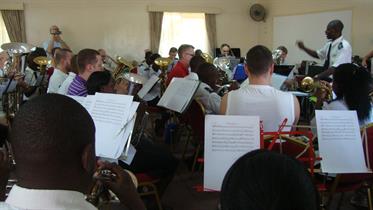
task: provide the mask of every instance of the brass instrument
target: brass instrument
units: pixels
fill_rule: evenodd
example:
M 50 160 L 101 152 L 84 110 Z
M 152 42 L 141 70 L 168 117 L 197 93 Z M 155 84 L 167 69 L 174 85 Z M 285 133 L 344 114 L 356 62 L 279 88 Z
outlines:
M 21 57 L 23 54 L 31 52 L 34 47 L 30 45 L 23 43 L 11 42 L 13 43 L 8 43 L 1 45 L 1 48 L 8 53 L 9 59 L 5 69 L 4 70 L 4 78 L 11 78 L 7 80 L 8 84 L 6 89 L 3 94 L 2 101 L 3 109 L 6 114 L 8 120 L 13 119 L 16 113 L 19 109 L 19 107 L 23 100 L 23 93 L 20 87 L 17 86 L 15 91 L 9 92 L 8 93 L 8 89 L 13 80 L 18 77 L 22 77 L 24 72 L 22 71 L 21 64 Z
M 107 207 L 115 203 L 114 201 L 118 200 L 118 199 L 110 190 L 106 188 L 103 182 L 107 181 L 111 181 L 116 179 L 116 174 L 113 173 L 109 170 L 103 170 L 99 169 L 93 174 L 94 183 L 89 194 L 87 195 L 86 200 L 92 204 L 100 209 L 102 208 L 107 209 Z M 131 172 L 127 170 L 124 171 L 127 172 L 131 179 L 135 187 L 136 189 L 138 185 L 138 182 L 136 176 Z M 116 202 L 117 205 L 119 203 L 117 202 Z
M 272 52 L 272 57 L 275 64 L 278 65 L 282 64 L 284 61 L 284 59 L 282 57 L 283 51 L 279 49 L 277 49 Z
M 313 93 L 311 94 L 315 96 L 317 91 L 321 91 L 325 96 L 324 100 L 331 100 L 332 98 L 332 91 L 331 87 L 326 84 L 326 82 L 320 81 L 314 81 L 314 79 L 310 77 L 306 77 L 302 79 L 300 83 L 300 89 L 305 92 L 309 93 Z
M 207 53 L 203 53 L 202 52 L 201 57 L 205 59 L 204 60 L 208 63 L 212 64 L 213 62 L 213 57 L 209 54 Z
M 116 61 L 117 65 L 113 72 L 113 76 L 116 81 L 125 73 L 129 73 L 132 68 L 133 68 L 132 64 L 122 57 L 121 56 L 117 56 Z
M 45 76 L 47 69 L 47 65 L 50 64 L 51 60 L 48 58 L 44 56 L 39 56 L 33 59 L 34 64 L 35 63 L 40 66 L 39 67 L 40 74 L 42 77 L 40 84 L 37 84 L 38 87 L 39 85 L 39 89 L 40 95 L 43 94 L 45 94 L 47 91 L 48 85 L 46 81 L 44 81 Z
M 217 67 L 219 71 L 219 80 L 218 84 L 221 85 L 223 85 L 229 83 L 230 78 L 232 78 L 232 72 L 230 69 L 230 62 L 229 58 L 225 57 L 218 57 L 213 60 L 213 65 Z
M 161 73 L 159 76 L 159 77 L 161 81 L 161 94 L 163 94 L 164 93 L 166 89 L 167 71 L 168 66 L 173 62 L 173 60 L 169 58 L 162 57 L 155 59 L 154 63 L 160 67 Z
M 128 81 L 128 95 L 136 95 L 139 90 L 140 90 L 141 86 L 142 85 L 146 83 L 147 79 L 144 77 L 140 75 L 133 73 L 124 73 L 122 77 L 121 75 L 118 79 L 124 79 Z

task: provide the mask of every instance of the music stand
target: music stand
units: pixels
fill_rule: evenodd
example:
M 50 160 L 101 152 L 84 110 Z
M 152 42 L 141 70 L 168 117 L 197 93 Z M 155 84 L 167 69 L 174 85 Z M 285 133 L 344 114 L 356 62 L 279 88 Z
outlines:
M 274 68 L 274 73 L 284 76 L 288 76 L 294 67 L 294 65 L 275 65 Z

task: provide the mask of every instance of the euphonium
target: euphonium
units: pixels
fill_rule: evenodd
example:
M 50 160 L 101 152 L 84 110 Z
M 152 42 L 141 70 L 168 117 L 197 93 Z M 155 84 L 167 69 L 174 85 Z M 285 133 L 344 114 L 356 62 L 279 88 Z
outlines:
M 122 57 L 121 56 L 117 56 L 116 61 L 117 65 L 113 72 L 114 81 L 120 78 L 125 73 L 129 73 L 132 68 L 133 68 L 132 64 Z
M 3 109 L 5 112 L 8 120 L 13 119 L 16 113 L 19 109 L 19 107 L 23 100 L 23 93 L 20 87 L 17 87 L 15 91 L 7 92 L 10 85 L 15 78 L 23 76 L 23 72 L 21 66 L 21 56 L 26 53 L 29 53 L 33 47 L 33 46 L 24 43 L 20 43 L 12 42 L 13 43 L 8 43 L 1 45 L 1 48 L 8 53 L 9 57 L 8 62 L 4 71 L 4 77 L 11 78 L 7 82 L 7 87 L 3 95 L 2 101 Z
M 230 62 L 229 58 L 225 57 L 218 57 L 213 60 L 213 65 L 218 68 L 219 72 L 219 85 L 221 85 L 229 83 L 230 78 L 232 78 L 232 72 L 230 69 Z
M 305 92 L 312 93 L 310 94 L 315 95 L 317 91 L 320 91 L 325 93 L 325 100 L 331 100 L 332 96 L 332 90 L 330 86 L 328 86 L 326 82 L 322 81 L 314 81 L 314 79 L 310 77 L 304 77 L 300 83 L 300 89 Z
M 213 62 L 213 57 L 209 54 L 207 53 L 203 53 L 202 52 L 201 57 L 205 59 L 204 60 L 208 63 L 212 64 Z
M 159 66 L 162 73 L 159 76 L 159 77 L 161 80 L 161 94 L 163 94 L 165 92 L 166 86 L 167 75 L 166 72 L 169 65 L 173 62 L 172 59 L 168 58 L 160 57 L 155 60 L 154 63 Z

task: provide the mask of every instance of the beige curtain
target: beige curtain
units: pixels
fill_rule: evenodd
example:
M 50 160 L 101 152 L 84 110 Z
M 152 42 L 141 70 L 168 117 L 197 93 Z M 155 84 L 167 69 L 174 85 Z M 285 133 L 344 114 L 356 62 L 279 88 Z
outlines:
M 24 11 L 22 10 L 1 10 L 2 17 L 8 33 L 10 41 L 13 42 L 26 42 L 25 23 Z
M 207 34 L 209 43 L 210 53 L 212 53 L 212 55 L 214 55 L 216 46 L 217 46 L 216 26 L 216 15 L 214 14 L 205 14 L 205 19 Z
M 162 26 L 163 12 L 149 12 L 150 33 L 150 47 L 152 51 L 153 52 L 158 53 L 161 35 Z

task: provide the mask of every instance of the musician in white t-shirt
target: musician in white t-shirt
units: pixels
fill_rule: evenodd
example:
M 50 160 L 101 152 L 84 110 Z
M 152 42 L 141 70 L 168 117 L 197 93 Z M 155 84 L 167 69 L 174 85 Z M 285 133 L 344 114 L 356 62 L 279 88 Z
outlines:
M 246 57 L 245 71 L 250 79 L 250 84 L 243 86 L 239 89 L 230 92 L 223 97 L 220 107 L 220 113 L 228 115 L 246 115 L 259 116 L 261 121 L 263 121 L 264 131 L 277 131 L 280 125 L 285 118 L 287 118 L 287 124 L 291 124 L 295 125 L 298 121 L 300 113 L 299 103 L 296 97 L 291 94 L 276 89 L 270 86 L 274 67 L 271 51 L 267 48 L 261 45 L 257 45 L 248 51 Z

